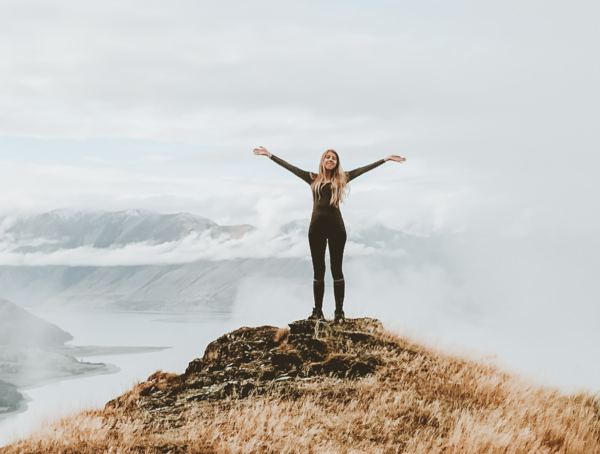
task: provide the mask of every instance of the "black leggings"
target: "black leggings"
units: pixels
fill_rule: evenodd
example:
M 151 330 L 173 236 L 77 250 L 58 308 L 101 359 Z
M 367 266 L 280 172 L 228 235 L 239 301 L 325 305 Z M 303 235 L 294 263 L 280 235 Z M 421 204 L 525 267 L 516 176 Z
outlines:
M 314 272 L 314 279 L 320 281 L 324 280 L 326 268 L 325 259 L 325 254 L 327 243 L 329 244 L 330 259 L 332 276 L 334 280 L 340 280 L 344 278 L 342 270 L 343 253 L 347 237 L 346 232 L 344 228 L 331 228 L 334 226 L 326 226 L 322 225 L 318 226 L 311 225 L 309 232 L 309 242 Z

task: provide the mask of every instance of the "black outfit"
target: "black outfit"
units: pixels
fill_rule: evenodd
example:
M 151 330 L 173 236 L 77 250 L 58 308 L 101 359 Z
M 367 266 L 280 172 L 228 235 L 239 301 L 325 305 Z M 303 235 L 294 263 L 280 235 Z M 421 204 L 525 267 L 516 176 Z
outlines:
M 308 236 L 314 272 L 314 286 L 315 308 L 321 312 L 324 289 L 325 266 L 325 252 L 327 243 L 329 243 L 331 270 L 334 281 L 334 291 L 336 302 L 336 320 L 339 312 L 343 316 L 342 308 L 344 296 L 344 277 L 342 271 L 343 254 L 347 236 L 342 216 L 339 208 L 330 204 L 331 198 L 331 184 L 321 185 L 320 196 L 313 191 L 313 209 Z M 314 174 L 300 169 L 273 155 L 270 158 L 275 162 L 293 173 L 310 185 L 314 179 Z M 369 165 L 345 173 L 349 182 L 368 171 L 373 169 L 383 164 L 386 160 L 382 159 Z

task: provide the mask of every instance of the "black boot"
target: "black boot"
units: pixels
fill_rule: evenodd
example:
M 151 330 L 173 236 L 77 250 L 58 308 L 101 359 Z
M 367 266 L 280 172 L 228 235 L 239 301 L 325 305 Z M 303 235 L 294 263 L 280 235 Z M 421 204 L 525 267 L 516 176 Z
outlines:
M 324 320 L 324 317 L 322 309 L 324 292 L 324 280 L 313 280 L 313 289 L 315 305 L 312 314 L 307 318 L 313 320 Z
M 343 323 L 345 320 L 345 315 L 343 309 L 343 305 L 345 293 L 345 282 L 343 278 L 339 280 L 334 280 L 334 295 L 336 307 L 335 311 L 334 322 L 339 323 Z

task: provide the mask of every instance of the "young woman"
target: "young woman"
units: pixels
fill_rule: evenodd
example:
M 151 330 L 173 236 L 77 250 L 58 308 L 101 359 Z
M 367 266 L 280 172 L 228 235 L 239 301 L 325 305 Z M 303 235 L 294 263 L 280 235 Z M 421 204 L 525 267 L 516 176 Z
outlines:
M 302 179 L 311 186 L 314 204 L 308 235 L 314 273 L 313 289 L 315 306 L 310 319 L 324 320 L 322 308 L 324 291 L 325 263 L 325 253 L 327 244 L 329 244 L 331 271 L 334 282 L 335 316 L 335 322 L 344 322 L 343 306 L 345 287 L 344 276 L 342 272 L 343 253 L 346 241 L 346 232 L 339 206 L 344 200 L 348 187 L 348 183 L 362 174 L 379 166 L 387 161 L 403 162 L 407 159 L 396 155 L 391 155 L 372 164 L 347 172 L 342 171 L 339 156 L 335 150 L 329 149 L 322 155 L 319 167 L 319 173 L 315 174 L 302 170 L 277 157 L 262 147 L 253 149 L 254 155 L 264 155 Z

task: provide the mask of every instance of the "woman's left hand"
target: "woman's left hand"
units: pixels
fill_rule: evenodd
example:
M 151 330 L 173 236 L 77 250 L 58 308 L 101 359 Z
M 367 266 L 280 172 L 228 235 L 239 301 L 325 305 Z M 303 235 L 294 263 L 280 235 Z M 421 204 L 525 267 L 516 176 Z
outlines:
M 406 161 L 406 158 L 396 155 L 391 155 L 386 158 L 385 157 L 385 161 L 389 161 L 390 160 L 401 163 Z

